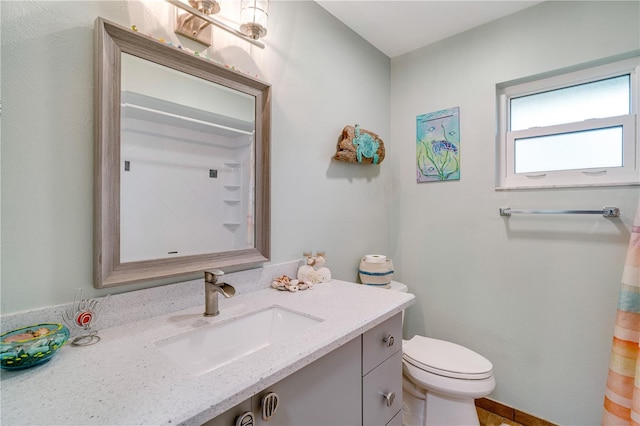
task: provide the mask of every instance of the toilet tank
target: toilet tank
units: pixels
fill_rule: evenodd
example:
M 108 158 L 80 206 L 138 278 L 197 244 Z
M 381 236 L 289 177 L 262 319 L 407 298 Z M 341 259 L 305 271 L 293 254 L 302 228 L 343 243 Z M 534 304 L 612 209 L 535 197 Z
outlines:
M 408 288 L 405 284 L 395 281 L 392 280 L 389 285 L 388 290 L 402 292 L 408 292 Z M 402 321 L 404 325 L 404 318 L 405 312 L 403 309 L 402 314 Z
M 405 284 L 395 281 L 391 281 L 389 285 L 389 289 L 393 291 L 406 292 L 408 292 L 408 288 Z

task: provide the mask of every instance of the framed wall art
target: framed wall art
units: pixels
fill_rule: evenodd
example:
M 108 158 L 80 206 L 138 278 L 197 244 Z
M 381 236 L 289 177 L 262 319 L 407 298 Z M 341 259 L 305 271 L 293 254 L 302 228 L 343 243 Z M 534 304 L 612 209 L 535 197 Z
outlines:
M 460 139 L 459 106 L 443 110 L 417 116 L 416 121 L 417 130 L 416 137 L 416 175 L 417 183 L 440 181 L 460 180 Z

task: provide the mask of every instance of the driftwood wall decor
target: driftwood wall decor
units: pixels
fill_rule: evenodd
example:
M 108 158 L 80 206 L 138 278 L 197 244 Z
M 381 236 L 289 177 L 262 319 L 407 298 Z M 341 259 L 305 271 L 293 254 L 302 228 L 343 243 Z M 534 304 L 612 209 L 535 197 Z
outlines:
M 361 129 L 357 124 L 354 126 L 345 126 L 338 141 L 336 153 L 332 159 L 353 163 L 372 164 L 379 164 L 384 160 L 385 154 L 384 143 L 376 133 Z

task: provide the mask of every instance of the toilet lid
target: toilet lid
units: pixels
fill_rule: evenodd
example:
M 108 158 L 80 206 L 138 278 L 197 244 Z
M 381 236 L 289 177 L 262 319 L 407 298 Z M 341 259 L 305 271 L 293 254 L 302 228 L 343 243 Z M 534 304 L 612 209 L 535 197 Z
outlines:
M 403 359 L 418 368 L 431 373 L 453 378 L 470 379 L 483 379 L 492 376 L 492 363 L 487 359 L 466 347 L 449 342 L 421 336 L 415 336 L 411 339 L 403 342 Z

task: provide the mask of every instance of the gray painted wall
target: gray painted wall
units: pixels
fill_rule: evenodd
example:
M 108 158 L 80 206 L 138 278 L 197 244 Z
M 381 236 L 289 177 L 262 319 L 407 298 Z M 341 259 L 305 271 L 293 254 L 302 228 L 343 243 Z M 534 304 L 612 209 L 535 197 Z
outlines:
M 135 24 L 139 31 L 179 43 L 173 32 L 173 7 L 162 1 L 129 2 L 125 1 L 0 2 L 1 6 L 3 123 L 2 130 L 2 313 L 7 313 L 73 301 L 76 288 L 84 288 L 86 296 L 127 291 L 145 286 L 134 285 L 107 291 L 92 289 L 93 150 L 93 25 L 98 15 L 125 26 Z M 331 161 L 339 134 L 345 125 L 356 123 L 379 134 L 385 142 L 389 139 L 390 60 L 312 1 L 271 3 L 269 30 L 264 51 L 221 31 L 215 32 L 214 46 L 206 52 L 215 59 L 272 83 L 272 264 L 303 257 L 303 251 L 327 251 L 328 265 L 336 278 L 355 281 L 360 255 L 372 252 L 388 252 L 390 213 L 390 161 L 377 166 L 361 166 Z M 201 46 L 182 42 L 195 50 Z
M 462 344 L 486 356 L 494 365 L 497 387 L 491 397 L 527 412 L 565 425 L 596 425 L 600 420 L 618 292 L 631 225 L 640 191 L 637 187 L 504 191 L 495 191 L 496 84 L 603 58 L 640 48 L 640 2 L 547 2 L 476 29 L 392 59 L 391 123 L 393 181 L 392 240 L 397 279 L 405 282 L 418 300 L 407 312 L 406 338 L 418 333 Z M 415 120 L 418 115 L 459 105 L 461 124 L 461 181 L 415 184 Z M 498 215 L 499 207 L 543 209 L 592 209 L 610 205 L 622 208 L 622 218 L 611 220 L 596 216 L 514 216 L 508 220 Z
M 397 279 L 406 282 L 419 300 L 407 313 L 407 337 L 419 333 L 461 343 L 487 356 L 494 363 L 498 387 L 491 397 L 560 424 L 599 424 L 618 289 L 627 241 L 639 194 L 637 187 L 495 192 L 495 84 L 640 48 L 638 2 L 549 2 L 390 61 L 313 2 L 272 2 L 265 51 L 217 32 L 209 55 L 273 83 L 272 230 L 273 263 L 299 258 L 304 250 L 325 250 L 335 277 L 354 281 L 360 255 L 381 252 L 393 256 Z M 97 15 L 173 41 L 170 8 L 162 2 L 60 2 L 2 1 L 1 8 L 2 67 L 1 238 L 2 247 L 1 310 L 5 313 L 70 302 L 79 286 L 89 295 L 106 294 L 92 288 L 93 65 L 93 23 Z M 415 184 L 415 116 L 455 105 L 461 108 L 462 178 L 459 182 Z M 380 167 L 347 165 L 330 161 L 342 126 L 357 123 L 383 137 L 389 154 Z M 498 217 L 498 208 L 590 208 L 615 205 L 624 210 L 620 221 L 596 217 Z M 126 291 L 142 287 L 134 284 L 117 290 Z

